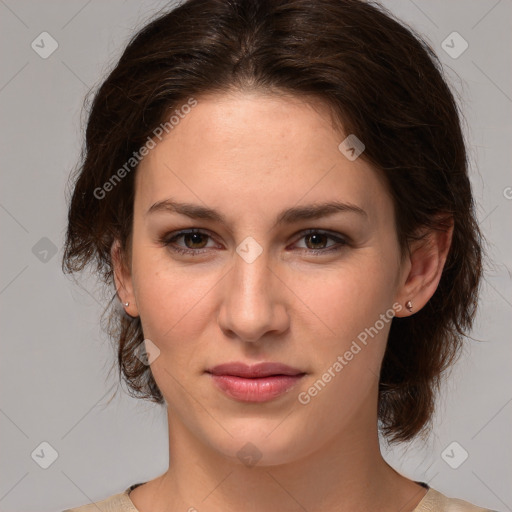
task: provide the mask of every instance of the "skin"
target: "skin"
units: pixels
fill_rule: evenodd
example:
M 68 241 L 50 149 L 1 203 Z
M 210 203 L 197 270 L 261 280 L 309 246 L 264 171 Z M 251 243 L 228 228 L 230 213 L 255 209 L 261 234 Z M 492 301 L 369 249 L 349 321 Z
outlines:
M 161 350 L 150 368 L 167 404 L 169 431 L 169 470 L 131 492 L 130 497 L 140 512 L 249 510 L 316 511 L 413 510 L 427 491 L 391 468 L 380 455 L 377 427 L 378 375 L 389 331 L 390 322 L 305 406 L 298 402 L 298 393 L 308 390 L 349 347 L 354 339 L 396 303 L 402 305 L 396 316 L 412 315 L 426 304 L 438 285 L 451 240 L 451 231 L 428 233 L 425 243 L 416 243 L 401 261 L 392 201 L 382 177 L 361 157 L 351 162 L 337 147 L 346 136 L 334 128 L 328 112 L 322 105 L 294 97 L 244 91 L 198 97 L 198 105 L 146 156 L 137 169 L 131 256 L 122 255 L 117 242 L 111 247 L 117 289 L 129 315 L 141 317 L 144 335 Z M 214 387 L 205 369 L 230 361 L 286 363 L 307 373 L 295 388 L 266 404 L 243 403 L 230 398 Z M 274 225 L 281 210 L 329 201 L 347 202 L 366 211 L 365 216 L 349 211 L 278 226 Z M 146 212 L 154 203 L 170 198 L 212 208 L 226 217 L 226 225 L 214 220 L 195 219 L 170 211 Z M 205 237 L 180 237 L 173 244 L 197 252 L 196 256 L 176 254 L 159 239 L 191 227 L 203 230 Z M 249 235 L 257 241 L 263 252 L 250 264 L 235 251 Z M 252 467 L 245 466 L 236 454 L 249 442 L 256 446 L 262 458 Z M 302 231 L 314 228 L 349 240 L 343 247 L 327 236 L 307 237 Z M 413 300 L 413 313 L 404 308 L 407 300 Z M 325 252 L 336 245 L 340 251 Z

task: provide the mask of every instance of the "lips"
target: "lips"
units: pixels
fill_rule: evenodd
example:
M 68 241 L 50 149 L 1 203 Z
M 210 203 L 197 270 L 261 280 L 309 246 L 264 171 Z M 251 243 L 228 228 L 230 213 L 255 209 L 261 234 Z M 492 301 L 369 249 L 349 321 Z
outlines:
M 250 366 L 240 362 L 234 362 L 219 365 L 207 370 L 218 389 L 231 398 L 244 402 L 265 402 L 276 398 L 287 392 L 306 374 L 300 370 L 281 363 L 266 362 Z
M 227 363 L 216 366 L 207 372 L 216 375 L 227 375 L 248 378 L 256 378 L 280 375 L 286 375 L 291 376 L 305 373 L 297 369 L 281 363 L 261 363 L 249 366 L 240 362 L 235 362 L 233 363 Z

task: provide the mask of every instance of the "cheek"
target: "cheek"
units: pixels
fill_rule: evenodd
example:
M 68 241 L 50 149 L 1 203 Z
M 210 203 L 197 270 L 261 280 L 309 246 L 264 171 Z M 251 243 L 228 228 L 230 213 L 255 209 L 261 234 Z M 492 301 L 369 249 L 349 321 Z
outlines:
M 313 350 L 307 347 L 314 371 L 303 387 L 298 401 L 302 404 L 312 403 L 310 412 L 329 409 L 334 424 L 345 421 L 374 393 L 390 327 L 395 312 L 393 308 L 393 266 L 384 264 L 384 260 L 368 252 L 365 258 L 360 258 L 357 263 L 341 266 L 322 279 L 303 279 L 298 293 L 314 314 L 307 315 L 311 324 L 306 327 Z M 333 404 L 340 404 L 340 408 L 332 408 Z
M 134 280 L 138 308 L 145 337 L 150 339 L 156 343 L 162 351 L 174 352 L 179 345 L 182 351 L 184 346 L 191 347 L 195 340 L 200 339 L 200 334 L 204 328 L 204 321 L 208 315 L 206 310 L 209 308 L 208 293 L 214 285 L 214 276 L 208 273 L 193 272 L 189 269 L 183 270 L 176 266 L 172 266 L 160 256 L 165 252 L 160 250 L 159 258 L 152 257 L 148 254 L 133 258 Z
M 293 289 L 298 298 L 307 306 L 304 311 L 306 317 L 310 318 L 311 326 L 328 344 L 339 345 L 339 340 L 349 341 L 358 335 L 361 331 L 375 323 L 384 312 L 392 305 L 394 289 L 394 267 L 370 250 L 362 251 L 358 254 L 327 271 L 310 273 L 306 272 L 296 279 L 296 285 Z

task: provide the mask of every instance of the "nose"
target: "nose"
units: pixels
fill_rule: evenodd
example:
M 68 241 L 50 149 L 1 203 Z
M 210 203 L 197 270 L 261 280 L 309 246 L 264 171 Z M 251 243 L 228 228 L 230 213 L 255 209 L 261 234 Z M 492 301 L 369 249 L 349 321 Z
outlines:
M 228 337 L 236 337 L 242 341 L 254 343 L 271 335 L 274 337 L 286 331 L 289 326 L 288 312 L 285 303 L 285 287 L 281 279 L 271 267 L 265 252 L 250 263 L 235 253 L 233 267 L 224 280 L 223 299 L 218 319 L 219 325 Z

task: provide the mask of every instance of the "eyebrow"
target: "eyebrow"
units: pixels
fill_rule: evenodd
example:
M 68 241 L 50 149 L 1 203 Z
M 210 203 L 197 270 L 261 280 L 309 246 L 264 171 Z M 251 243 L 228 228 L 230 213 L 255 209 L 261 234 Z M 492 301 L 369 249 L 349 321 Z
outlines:
M 356 205 L 337 201 L 331 201 L 324 203 L 293 207 L 283 210 L 278 216 L 274 227 L 279 225 L 295 223 L 299 221 L 317 219 L 339 213 L 354 213 L 362 217 L 367 218 L 367 213 L 363 209 Z M 157 212 L 166 212 L 177 213 L 193 219 L 198 219 L 216 221 L 225 225 L 227 224 L 226 218 L 219 212 L 211 208 L 195 204 L 178 202 L 171 199 L 165 199 L 155 203 L 147 210 L 146 215 Z

